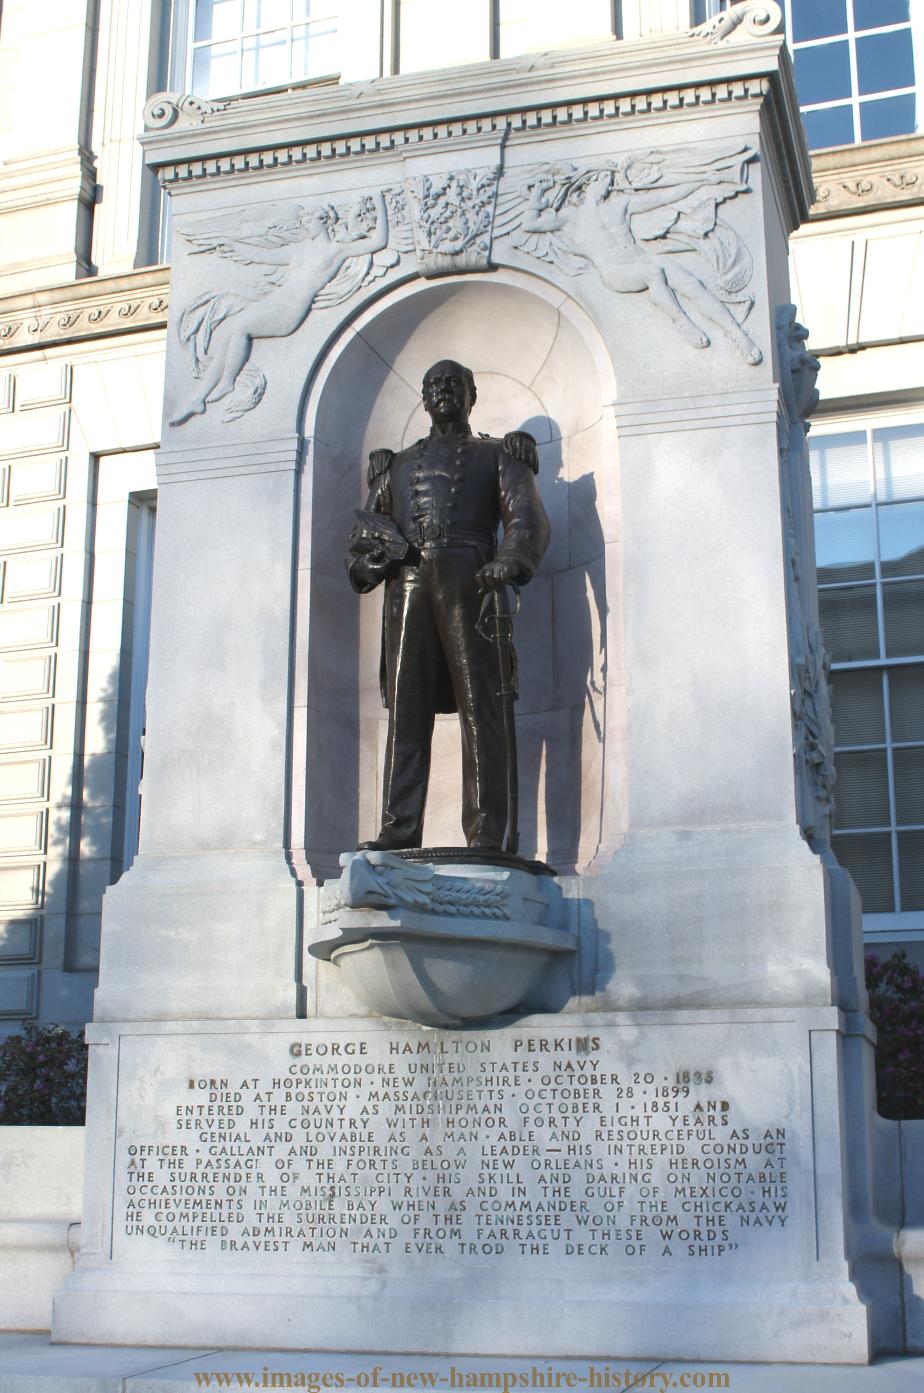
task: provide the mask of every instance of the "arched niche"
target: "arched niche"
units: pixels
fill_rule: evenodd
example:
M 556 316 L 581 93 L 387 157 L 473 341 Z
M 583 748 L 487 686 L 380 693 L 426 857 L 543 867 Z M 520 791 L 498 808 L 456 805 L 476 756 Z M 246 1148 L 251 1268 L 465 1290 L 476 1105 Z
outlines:
M 371 448 L 408 446 L 430 429 L 419 395 L 423 373 L 438 358 L 452 357 L 473 368 L 478 388 L 472 429 L 499 436 L 514 428 L 529 430 L 539 443 L 539 485 L 552 526 L 552 542 L 524 596 L 515 634 L 520 666 L 520 699 L 517 706 L 521 854 L 546 858 L 560 870 L 586 869 L 618 845 L 623 827 L 624 713 L 620 588 L 618 461 L 612 408 L 615 392 L 610 362 L 595 328 L 582 310 L 546 282 L 509 270 L 491 274 L 411 282 L 374 303 L 334 341 L 308 391 L 303 428 L 307 447 L 301 502 L 292 832 L 294 854 L 318 880 L 335 871 L 338 854 L 379 830 L 381 772 L 387 723 L 378 688 L 381 592 L 359 599 L 349 588 L 343 559 L 354 508 L 365 502 L 367 458 Z M 426 845 L 460 845 L 461 766 L 457 717 L 437 718 L 425 835 Z

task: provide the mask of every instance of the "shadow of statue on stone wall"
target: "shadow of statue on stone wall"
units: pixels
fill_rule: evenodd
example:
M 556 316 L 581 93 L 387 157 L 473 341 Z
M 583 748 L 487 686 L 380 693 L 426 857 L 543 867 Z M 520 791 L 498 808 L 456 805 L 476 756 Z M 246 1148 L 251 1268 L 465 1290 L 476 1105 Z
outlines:
M 577 862 L 589 859 L 600 836 L 606 666 L 606 613 L 604 535 L 597 504 L 597 483 L 593 471 L 571 477 L 566 458 L 571 441 L 562 439 L 557 421 L 538 415 L 523 422 L 519 429 L 532 433 L 540 443 L 539 486 L 552 526 L 552 542 L 534 580 L 524 590 L 515 636 L 521 667 L 520 699 L 517 712 L 520 800 L 520 838 L 522 855 L 532 855 L 544 848 L 549 863 L 562 872 L 574 871 Z

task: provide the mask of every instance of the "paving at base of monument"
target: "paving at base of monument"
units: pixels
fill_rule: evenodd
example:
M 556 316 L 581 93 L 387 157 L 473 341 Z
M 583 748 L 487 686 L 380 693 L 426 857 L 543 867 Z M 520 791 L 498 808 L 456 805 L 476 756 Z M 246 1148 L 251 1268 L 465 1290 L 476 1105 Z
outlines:
M 150 1393 L 169 1393 L 181 1389 L 303 1388 L 319 1393 L 329 1389 L 498 1389 L 505 1393 L 521 1390 L 598 1389 L 608 1393 L 634 1388 L 666 1393 L 682 1388 L 725 1389 L 730 1393 L 776 1393 L 787 1388 L 803 1393 L 913 1393 L 924 1381 L 924 1357 L 885 1357 L 868 1366 L 797 1364 L 782 1362 L 772 1364 L 655 1362 L 613 1358 L 562 1360 L 419 1356 L 259 1350 L 81 1346 L 51 1344 L 46 1333 L 0 1334 L 0 1393 L 128 1393 L 135 1388 Z

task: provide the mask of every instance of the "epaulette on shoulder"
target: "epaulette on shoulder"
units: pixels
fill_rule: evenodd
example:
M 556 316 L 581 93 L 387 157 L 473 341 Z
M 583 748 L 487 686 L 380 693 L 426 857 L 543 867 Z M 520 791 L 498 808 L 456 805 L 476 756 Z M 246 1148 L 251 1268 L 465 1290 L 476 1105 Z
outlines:
M 539 462 L 537 446 L 534 439 L 530 437 L 530 443 L 525 454 L 524 461 L 531 470 L 534 475 L 538 475 L 539 469 Z
M 387 471 L 392 461 L 394 452 L 389 450 L 377 450 L 370 453 L 367 477 L 367 486 L 371 488 L 376 479 Z
M 507 449 L 507 442 L 513 438 L 516 442 L 516 448 L 507 451 L 518 459 L 537 476 L 539 471 L 539 463 L 537 443 L 535 439 L 528 431 L 514 431 L 508 433 L 504 440 L 504 448 Z

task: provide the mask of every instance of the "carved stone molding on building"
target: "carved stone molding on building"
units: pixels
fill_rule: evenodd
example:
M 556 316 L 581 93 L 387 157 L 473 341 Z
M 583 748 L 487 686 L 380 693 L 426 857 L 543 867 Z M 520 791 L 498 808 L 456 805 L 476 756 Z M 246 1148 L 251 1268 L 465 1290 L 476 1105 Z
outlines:
M 144 124 L 147 129 L 163 129 L 176 125 L 193 125 L 203 123 L 207 116 L 226 109 L 229 102 L 216 102 L 199 96 L 177 92 L 162 92 L 151 97 L 145 105 L 143 115 Z
M 813 219 L 841 216 L 876 209 L 924 202 L 924 136 L 907 136 L 817 153 L 811 158 L 817 194 L 810 213 Z
M 420 274 L 427 277 L 466 271 L 489 269 L 495 203 L 500 168 L 494 167 L 455 170 L 440 174 L 425 174 L 407 177 L 405 184 Z
M 783 411 L 779 426 L 786 557 L 786 600 L 790 657 L 790 694 L 799 824 L 816 850 L 828 844 L 834 801 L 834 741 L 829 678 L 830 664 L 817 618 L 817 601 L 814 576 L 805 574 L 802 559 L 812 527 L 811 489 L 806 443 L 807 421 L 820 399 L 815 384 L 821 363 L 807 348 L 808 331 L 796 320 L 796 306 L 787 303 L 776 308 L 776 330 Z
M 808 330 L 796 320 L 797 309 L 794 304 L 777 305 L 776 324 L 780 358 L 781 385 L 788 414 L 793 425 L 800 421 L 807 427 L 808 418 L 816 409 L 821 397 L 815 385 L 821 365 L 819 359 L 807 349 Z
M 169 288 L 169 270 L 165 267 L 157 267 L 121 276 L 100 278 L 83 278 L 67 285 L 0 298 L 0 353 L 22 352 L 32 348 L 164 327 L 167 320 Z
M 320 917 L 322 925 L 335 922 L 341 910 L 366 908 L 389 909 L 397 907 L 424 912 L 430 911 L 453 917 L 477 916 L 492 919 L 510 918 L 509 890 L 504 879 L 486 879 L 438 874 L 431 863 L 415 864 L 389 852 L 373 852 L 365 856 L 350 856 L 340 881 L 326 883 L 321 895 Z
M 781 6 L 774 0 L 740 0 L 729 8 L 691 31 L 691 37 L 706 39 L 711 43 L 741 43 L 782 32 L 783 16 Z
M 0 269 L 0 297 L 88 275 L 92 271 L 91 238 L 93 211 L 98 193 L 94 153 L 82 145 L 0 159 L 0 218 L 10 218 L 6 226 L 18 230 L 7 237 Z
M 345 160 L 379 160 L 437 151 L 506 134 L 518 146 L 614 125 L 657 125 L 659 116 L 727 112 L 730 105 L 758 105 L 790 157 L 796 188 L 783 190 L 793 227 L 806 215 L 810 181 L 789 69 L 779 63 L 780 34 L 772 32 L 780 12 L 775 0 L 748 0 L 707 31 L 674 31 L 627 42 L 613 38 L 571 48 L 470 65 L 448 85 L 443 71 L 389 77 L 387 83 L 323 83 L 310 90 L 281 89 L 229 98 L 222 110 L 181 113 L 181 94 L 151 99 L 150 111 L 161 125 L 149 125 L 142 138 L 147 160 L 164 185 L 176 191 L 202 180 L 235 180 L 254 173 L 315 167 Z M 456 169 L 484 162 L 463 156 L 451 161 Z
M 178 231 L 193 256 L 207 255 L 243 265 L 249 273 L 246 281 L 229 284 L 225 269 L 213 264 L 215 282 L 184 305 L 177 323 L 177 335 L 189 358 L 193 389 L 171 409 L 170 424 L 178 427 L 220 401 L 221 420 L 231 423 L 260 404 L 267 387 L 266 376 L 249 358 L 255 341 L 288 336 L 300 328 L 312 311 L 339 306 L 349 300 L 362 286 L 386 274 L 399 260 L 401 251 L 388 245 L 393 229 L 384 190 L 378 190 L 349 203 L 266 204 L 255 218 L 243 219 L 239 209 Z M 406 227 L 401 250 L 410 246 Z
M 484 135 L 527 135 L 600 123 L 606 124 L 647 115 L 692 108 L 709 108 L 728 103 L 759 101 L 767 97 L 772 89 L 768 77 L 749 76 L 738 79 L 625 94 L 618 96 L 483 115 L 345 135 L 321 140 L 252 149 L 158 165 L 157 174 L 163 187 L 287 167 L 390 154 L 404 154 L 461 136 Z
M 755 301 L 749 291 L 754 262 L 742 237 L 717 212 L 722 205 L 748 193 L 748 167 L 758 151 L 743 141 L 721 147 L 688 145 L 680 151 L 641 150 L 589 166 L 564 163 L 538 165 L 517 174 L 517 185 L 499 194 L 495 237 L 509 236 L 515 251 L 553 264 L 570 277 L 592 272 L 614 294 L 647 292 L 650 306 L 668 318 L 678 336 L 696 348 L 707 349 L 715 339 L 729 343 L 748 364 L 757 366 L 763 353 L 744 327 Z
M 230 282 L 216 262 L 209 262 L 215 280 L 188 300 L 177 320 L 177 334 L 190 359 L 190 376 L 195 385 L 171 410 L 170 425 L 180 426 L 218 402 L 221 419 L 228 424 L 260 405 L 268 379 L 250 357 L 255 341 L 292 335 L 312 313 L 342 305 L 372 281 L 386 275 L 406 253 L 416 252 L 418 269 L 423 277 L 488 269 L 500 165 L 407 175 L 403 182 L 345 202 L 272 203 L 263 206 L 254 218 L 233 209 L 209 221 L 177 228 L 191 255 L 230 260 L 248 269 L 244 279 Z
M 76 198 L 89 207 L 93 205 L 96 194 L 95 154 L 83 146 L 77 145 L 67 149 L 5 159 L 0 166 L 0 214 L 13 213 L 36 207 L 44 207 Z

